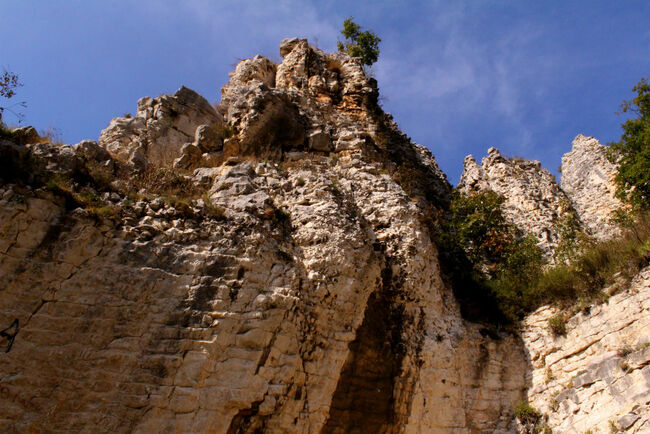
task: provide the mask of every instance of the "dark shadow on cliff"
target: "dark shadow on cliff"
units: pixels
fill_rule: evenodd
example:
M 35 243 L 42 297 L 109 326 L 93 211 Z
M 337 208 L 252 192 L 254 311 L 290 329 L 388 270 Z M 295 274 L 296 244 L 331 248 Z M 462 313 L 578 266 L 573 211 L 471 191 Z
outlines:
M 399 373 L 405 350 L 401 341 L 401 324 L 403 320 L 403 311 L 394 305 L 390 295 L 390 290 L 385 284 L 390 285 L 390 268 L 385 268 L 382 277 L 384 283 L 380 289 L 370 295 L 366 308 L 363 322 L 357 331 L 356 339 L 349 346 L 349 354 L 340 376 L 337 388 L 332 400 L 329 419 L 323 430 L 324 433 L 344 432 L 349 433 L 377 433 L 389 431 L 396 421 L 394 402 L 394 379 Z

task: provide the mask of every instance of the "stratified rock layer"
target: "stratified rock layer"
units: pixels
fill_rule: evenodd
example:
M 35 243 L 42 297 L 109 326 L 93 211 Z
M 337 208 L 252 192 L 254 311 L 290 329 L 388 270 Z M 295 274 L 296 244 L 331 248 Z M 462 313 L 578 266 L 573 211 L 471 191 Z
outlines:
M 282 43 L 283 63 L 277 66 L 260 57 L 242 62 L 225 88 L 218 113 L 187 88 L 172 96 L 141 100 L 136 118 L 115 119 L 101 135 L 100 146 L 89 141 L 73 147 L 0 143 L 0 154 L 13 162 L 0 189 L 0 325 L 3 329 L 0 358 L 0 430 L 7 432 L 71 431 L 78 432 L 499 432 L 511 426 L 513 405 L 521 398 L 525 375 L 524 351 L 516 337 L 490 338 L 486 330 L 462 320 L 451 291 L 442 283 L 433 236 L 436 215 L 450 198 L 450 188 L 429 151 L 410 142 L 376 104 L 376 85 L 366 78 L 358 61 L 340 53 L 327 55 L 308 46 L 306 40 L 287 40 Z M 157 192 L 160 168 L 176 167 L 174 196 Z M 84 184 L 97 173 L 104 174 L 102 187 Z
M 114 119 L 97 142 L 85 141 L 71 147 L 41 143 L 28 131 L 19 131 L 13 141 L 0 139 L 0 430 L 4 432 L 373 433 L 514 433 L 513 408 L 524 396 L 549 416 L 548 423 L 560 433 L 606 428 L 610 420 L 620 428 L 642 433 L 648 429 L 648 309 L 650 272 L 644 271 L 627 291 L 569 320 L 567 337 L 552 338 L 545 329 L 552 310 L 544 307 L 525 320 L 522 336 L 506 335 L 462 320 L 451 289 L 443 283 L 434 239 L 440 226 L 436 220 L 449 204 L 451 189 L 428 149 L 410 142 L 378 106 L 376 82 L 366 79 L 358 60 L 341 53 L 326 54 L 310 47 L 304 39 L 283 40 L 280 66 L 258 56 L 241 62 L 222 91 L 222 102 L 215 110 L 195 92 L 182 87 L 175 95 L 140 99 L 137 116 Z M 507 159 L 492 150 L 481 166 L 468 157 L 462 183 L 465 191 L 495 190 L 506 197 L 508 217 L 538 238 L 548 253 L 558 241 L 552 227 L 561 216 L 565 198 L 539 163 Z
M 611 432 L 612 426 L 622 432 L 637 433 L 650 433 L 650 269 L 646 269 L 635 278 L 628 290 L 613 296 L 604 304 L 592 307 L 568 319 L 566 336 L 554 336 L 549 332 L 548 319 L 557 312 L 547 307 L 542 308 L 528 317 L 524 323 L 523 339 L 532 366 L 528 396 L 534 406 L 548 415 L 548 423 L 555 433 Z
M 609 239 L 621 233 L 611 220 L 613 211 L 624 208 L 623 203 L 615 197 L 616 189 L 615 177 L 617 172 L 617 167 L 607 159 L 605 146 L 601 145 L 596 138 L 579 135 L 573 140 L 571 152 L 564 154 L 562 158 L 562 166 L 561 187 L 569 198 L 573 206 L 580 216 L 584 225 L 591 235 L 600 240 Z

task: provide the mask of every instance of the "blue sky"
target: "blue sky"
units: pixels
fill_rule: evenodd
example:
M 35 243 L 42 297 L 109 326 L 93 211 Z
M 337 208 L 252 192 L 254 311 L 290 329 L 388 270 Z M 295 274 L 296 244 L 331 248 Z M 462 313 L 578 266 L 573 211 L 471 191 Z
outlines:
M 536 159 L 554 173 L 574 137 L 580 133 L 597 137 L 602 143 L 618 139 L 623 118 L 615 114 L 622 100 L 633 97 L 631 89 L 641 77 L 650 76 L 650 4 L 647 0 L 603 1 L 336 1 L 284 1 L 204 0 L 160 1 L 0 0 L 0 66 L 17 73 L 24 84 L 14 99 L 26 101 L 25 122 L 40 129 L 57 128 L 66 143 L 97 138 L 113 117 L 135 112 L 137 98 L 173 92 L 183 84 L 199 92 L 212 102 L 220 100 L 220 89 L 239 60 L 261 54 L 279 62 L 279 42 L 285 37 L 305 37 L 325 51 L 334 51 L 342 22 L 347 16 L 382 37 L 380 59 L 374 67 L 384 106 L 413 140 L 429 147 L 453 184 L 459 180 L 464 156 L 471 153 L 479 160 L 492 145 L 507 155 Z

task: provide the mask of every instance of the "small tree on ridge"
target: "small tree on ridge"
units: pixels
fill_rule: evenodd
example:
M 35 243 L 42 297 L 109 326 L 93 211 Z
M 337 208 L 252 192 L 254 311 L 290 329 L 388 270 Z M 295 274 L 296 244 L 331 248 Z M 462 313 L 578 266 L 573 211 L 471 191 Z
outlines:
M 341 33 L 346 38 L 345 42 L 338 42 L 337 46 L 339 51 L 344 52 L 354 57 L 360 57 L 362 64 L 370 66 L 378 60 L 379 50 L 378 45 L 382 40 L 371 31 L 361 31 L 361 27 L 353 21 L 353 17 L 349 17 L 344 22 L 343 29 Z
M 16 93 L 15 89 L 22 86 L 22 84 L 19 80 L 17 75 L 11 72 L 4 70 L 0 77 L 0 97 L 7 99 L 11 99 Z M 12 110 L 11 107 L 18 105 L 22 107 L 26 106 L 25 102 L 21 102 L 8 106 L 0 105 L 0 125 L 2 122 L 3 114 L 5 110 L 9 111 L 15 115 L 19 120 L 19 122 L 23 120 L 23 115 Z

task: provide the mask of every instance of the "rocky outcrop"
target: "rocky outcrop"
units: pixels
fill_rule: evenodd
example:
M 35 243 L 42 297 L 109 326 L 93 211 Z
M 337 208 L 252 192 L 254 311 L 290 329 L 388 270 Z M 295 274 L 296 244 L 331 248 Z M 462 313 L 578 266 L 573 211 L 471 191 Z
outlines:
M 468 193 L 492 190 L 505 197 L 504 215 L 524 232 L 536 236 L 545 255 L 549 258 L 563 238 L 558 228 L 574 215 L 583 226 L 585 233 L 598 240 L 605 240 L 620 234 L 620 230 L 612 220 L 613 212 L 626 207 L 615 195 L 616 187 L 614 179 L 618 168 L 608 160 L 605 148 L 595 138 L 578 135 L 574 141 L 572 151 L 562 157 L 562 170 L 561 187 L 557 185 L 554 177 L 537 162 L 515 158 L 505 158 L 495 148 L 491 148 L 480 166 L 471 154 L 465 158 L 464 169 L 458 188 L 461 192 Z
M 117 160 L 129 162 L 140 169 L 150 164 L 156 166 L 168 166 L 183 155 L 192 153 L 195 149 L 188 150 L 186 146 L 193 142 L 199 126 L 203 125 L 212 126 L 223 122 L 221 117 L 204 98 L 188 88 L 182 87 L 173 95 L 165 95 L 155 98 L 146 97 L 139 100 L 136 115 L 113 119 L 108 127 L 100 133 L 99 143 Z M 199 153 L 210 151 L 209 149 L 198 149 Z M 213 147 L 219 147 L 216 143 Z
M 568 321 L 567 337 L 552 338 L 545 329 L 551 308 L 542 309 L 526 320 L 521 337 L 465 321 L 440 268 L 435 240 L 452 191 L 429 149 L 411 142 L 378 106 L 376 82 L 366 77 L 358 61 L 342 53 L 326 54 L 295 38 L 282 41 L 280 66 L 260 56 L 240 62 L 224 89 L 217 110 L 188 88 L 173 95 L 140 100 L 137 117 L 114 119 L 97 142 L 85 141 L 73 146 L 0 140 L 0 406 L 0 432 L 97 432 L 338 433 L 343 432 L 426 433 L 516 432 L 513 408 L 525 397 L 546 413 L 555 393 L 557 416 L 549 416 L 548 424 L 560 430 L 600 427 L 611 419 L 620 427 L 641 432 L 647 428 L 647 379 L 647 269 L 628 291 Z M 548 230 L 561 217 L 562 194 L 538 163 L 505 158 L 492 149 L 481 166 L 468 157 L 462 184 L 466 192 L 493 189 L 507 197 L 508 217 L 529 227 L 548 250 L 558 241 Z
M 531 234 L 538 240 L 538 244 L 547 258 L 551 258 L 554 251 L 562 240 L 558 228 L 560 222 L 571 217 L 573 211 L 568 204 L 568 199 L 557 184 L 553 176 L 536 161 L 503 157 L 496 148 L 490 148 L 480 167 L 471 155 L 465 157 L 465 168 L 457 189 L 465 193 L 480 192 L 491 190 L 504 197 L 503 211 L 506 218 L 527 234 Z
M 586 308 L 567 320 L 565 336 L 554 336 L 549 330 L 548 321 L 557 311 L 546 306 L 531 315 L 524 322 L 523 340 L 532 366 L 528 396 L 532 404 L 548 416 L 548 424 L 553 431 L 562 433 L 609 432 L 613 429 L 631 433 L 644 433 L 650 431 L 650 335 L 650 269 L 645 269 L 635 279 L 627 290 L 613 296 L 604 304 Z
M 562 158 L 562 167 L 561 186 L 579 215 L 585 227 L 591 235 L 600 240 L 612 238 L 621 232 L 611 220 L 613 211 L 624 209 L 623 203 L 615 196 L 616 190 L 615 178 L 617 171 L 616 165 L 609 161 L 606 155 L 607 148 L 599 143 L 596 138 L 579 135 L 573 140 L 571 152 L 564 154 Z
M 0 429 L 5 432 L 46 431 L 143 432 L 498 432 L 508 429 L 525 380 L 525 355 L 517 338 L 493 335 L 479 326 L 463 321 L 450 289 L 442 282 L 433 235 L 436 214 L 450 198 L 450 187 L 427 149 L 410 142 L 376 104 L 376 87 L 355 60 L 339 53 L 328 55 L 309 47 L 304 40 L 283 41 L 284 61 L 271 81 L 274 66 L 260 57 L 241 64 L 224 91 L 222 131 L 231 131 L 217 147 L 210 129 L 220 118 L 187 89 L 171 97 L 141 100 L 137 117 L 113 121 L 97 145 L 90 141 L 70 148 L 45 144 L 34 147 L 2 142 L 0 151 L 16 159 L 13 172 L 4 172 L 0 193 L 0 316 L 2 332 L 0 360 Z M 200 159 L 182 160 L 188 142 L 200 148 Z

